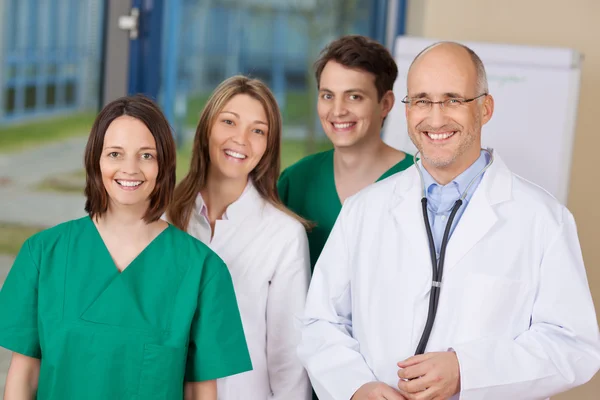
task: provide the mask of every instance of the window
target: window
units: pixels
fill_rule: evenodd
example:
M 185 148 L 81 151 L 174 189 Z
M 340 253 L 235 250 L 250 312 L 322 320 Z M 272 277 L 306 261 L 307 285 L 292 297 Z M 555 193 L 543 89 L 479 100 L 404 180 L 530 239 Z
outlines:
M 0 88 L 4 98 L 0 108 L 0 124 L 5 120 L 17 120 L 66 111 L 92 107 L 95 111 L 97 104 L 90 104 L 90 99 L 98 99 L 97 93 L 93 92 L 99 86 L 90 81 L 98 81 L 100 72 L 101 26 L 103 0 L 49 0 L 40 2 L 36 0 L 4 0 L 4 4 L 0 6 L 0 38 L 4 35 L 6 46 L 0 46 Z M 80 87 L 86 88 L 88 92 L 78 93 Z

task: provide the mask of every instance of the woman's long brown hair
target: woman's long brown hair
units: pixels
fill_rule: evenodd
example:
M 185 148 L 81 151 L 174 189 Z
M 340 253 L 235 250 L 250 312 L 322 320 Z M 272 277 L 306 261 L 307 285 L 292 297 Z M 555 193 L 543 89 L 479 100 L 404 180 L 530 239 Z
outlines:
M 278 195 L 277 184 L 280 173 L 280 162 L 282 127 L 281 114 L 275 98 L 267 86 L 260 81 L 242 76 L 234 76 L 222 82 L 215 90 L 207 102 L 202 112 L 197 126 L 193 144 L 192 157 L 189 171 L 185 178 L 175 188 L 174 198 L 167 213 L 168 220 L 179 229 L 186 231 L 190 220 L 198 193 L 206 186 L 210 161 L 208 144 L 210 133 L 218 115 L 224 107 L 234 96 L 242 94 L 248 95 L 261 103 L 267 115 L 268 129 L 266 150 L 256 167 L 251 171 L 250 176 L 256 189 L 263 198 L 277 208 L 301 222 L 306 228 L 310 228 L 311 224 L 289 210 L 283 205 Z

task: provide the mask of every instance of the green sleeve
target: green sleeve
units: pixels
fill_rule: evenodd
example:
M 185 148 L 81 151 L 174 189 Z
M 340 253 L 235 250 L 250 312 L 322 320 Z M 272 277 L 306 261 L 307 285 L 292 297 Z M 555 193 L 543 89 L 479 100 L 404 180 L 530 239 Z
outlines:
M 41 353 L 38 329 L 38 284 L 39 270 L 31 254 L 30 239 L 23 244 L 0 292 L 0 345 L 8 350 L 31 357 L 41 358 Z
M 278 192 L 281 201 L 285 206 L 289 206 L 288 200 L 289 202 L 289 174 L 286 168 L 281 174 L 277 184 Z
M 202 278 L 198 308 L 191 327 L 190 339 L 186 372 L 186 381 L 193 382 L 212 380 L 251 370 L 252 366 L 230 273 L 224 263 L 219 259 L 210 257 L 206 262 L 204 269 L 208 278 Z

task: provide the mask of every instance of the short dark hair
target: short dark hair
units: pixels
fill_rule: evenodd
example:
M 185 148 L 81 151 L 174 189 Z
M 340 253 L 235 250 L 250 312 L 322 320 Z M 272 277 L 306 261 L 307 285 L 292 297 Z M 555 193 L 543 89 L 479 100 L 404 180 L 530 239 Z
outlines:
M 100 166 L 100 158 L 102 153 L 106 131 L 114 120 L 125 115 L 133 117 L 144 123 L 155 139 L 157 151 L 158 173 L 155 187 L 150 196 L 150 205 L 143 218 L 148 223 L 156 221 L 162 216 L 172 199 L 176 180 L 176 148 L 172 133 L 171 128 L 166 118 L 156 103 L 144 95 L 136 95 L 122 97 L 107 104 L 96 117 L 86 146 L 84 160 L 86 175 L 85 194 L 86 198 L 85 211 L 92 217 L 99 217 L 108 210 L 108 194 L 103 184 Z
M 317 86 L 320 87 L 320 78 L 323 70 L 329 61 L 333 61 L 349 68 L 358 69 L 371 73 L 375 76 L 375 84 L 378 94 L 378 100 L 381 100 L 385 93 L 392 90 L 398 75 L 398 69 L 396 63 L 388 49 L 378 42 L 369 38 L 359 35 L 348 35 L 337 39 L 330 43 L 322 50 L 318 59 L 314 64 Z

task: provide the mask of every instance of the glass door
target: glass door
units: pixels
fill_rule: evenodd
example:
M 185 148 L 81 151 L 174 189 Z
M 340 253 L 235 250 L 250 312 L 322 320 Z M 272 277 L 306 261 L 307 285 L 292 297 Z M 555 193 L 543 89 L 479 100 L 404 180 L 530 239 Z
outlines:
M 182 176 L 188 168 L 191 140 L 202 109 L 210 93 L 221 81 L 235 74 L 243 74 L 263 80 L 275 94 L 283 114 L 284 130 L 282 165 L 283 169 L 308 154 L 329 148 L 329 144 L 316 117 L 316 85 L 312 66 L 322 48 L 335 37 L 350 33 L 367 35 L 384 42 L 385 36 L 387 1 L 357 0 L 307 0 L 299 1 L 277 0 L 171 0 L 165 10 L 163 25 L 161 87 L 158 94 L 162 107 L 175 128 L 180 147 L 178 176 Z

